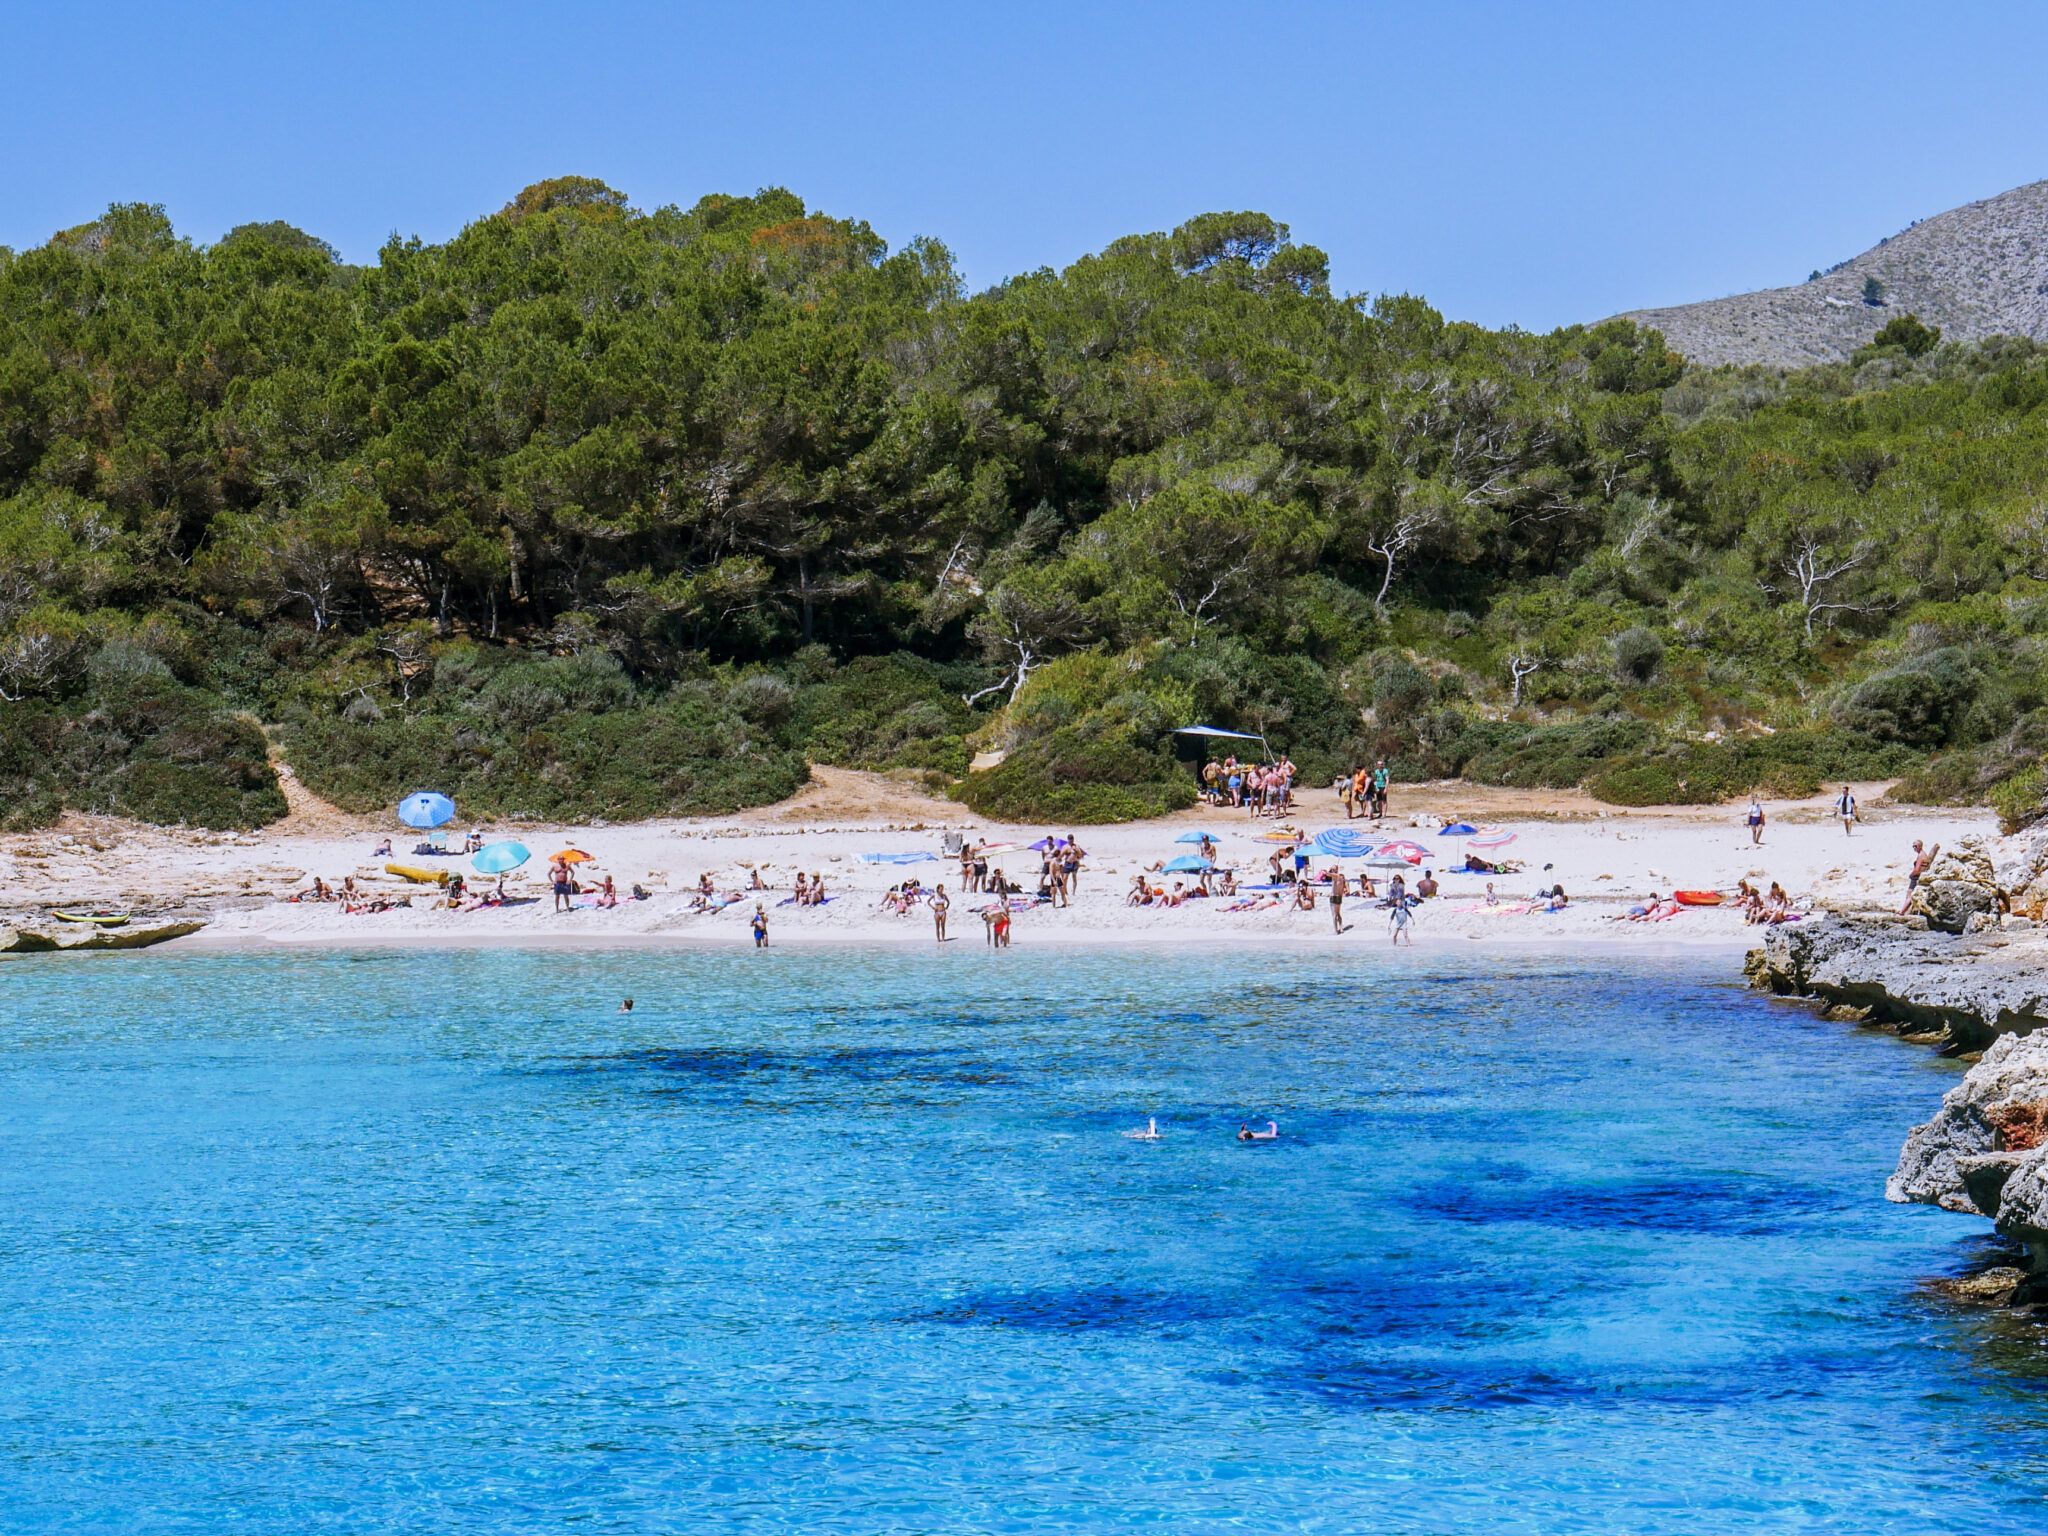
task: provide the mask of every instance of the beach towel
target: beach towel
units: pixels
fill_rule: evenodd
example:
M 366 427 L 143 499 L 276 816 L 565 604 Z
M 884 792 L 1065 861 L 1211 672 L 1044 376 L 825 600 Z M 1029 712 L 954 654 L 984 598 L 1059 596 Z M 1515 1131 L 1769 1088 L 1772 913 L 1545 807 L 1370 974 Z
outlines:
M 861 860 L 866 863 L 900 865 L 939 861 L 936 854 L 926 851 L 914 851 L 897 853 L 864 853 L 860 855 Z

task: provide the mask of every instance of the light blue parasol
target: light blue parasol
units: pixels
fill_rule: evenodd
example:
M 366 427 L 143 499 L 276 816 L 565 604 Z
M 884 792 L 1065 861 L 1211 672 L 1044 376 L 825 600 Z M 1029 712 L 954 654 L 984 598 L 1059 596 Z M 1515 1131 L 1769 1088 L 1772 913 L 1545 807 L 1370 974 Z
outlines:
M 478 852 L 472 861 L 474 869 L 485 874 L 502 874 L 518 868 L 531 858 L 530 850 L 518 842 L 508 841 L 488 845 Z
M 406 826 L 417 829 L 427 829 L 442 826 L 456 817 L 456 807 L 452 799 L 441 793 L 422 791 L 409 795 L 399 802 L 397 808 L 398 819 Z
M 1197 856 L 1180 856 L 1163 865 L 1165 872 L 1183 873 L 1208 871 L 1215 868 L 1210 862 Z

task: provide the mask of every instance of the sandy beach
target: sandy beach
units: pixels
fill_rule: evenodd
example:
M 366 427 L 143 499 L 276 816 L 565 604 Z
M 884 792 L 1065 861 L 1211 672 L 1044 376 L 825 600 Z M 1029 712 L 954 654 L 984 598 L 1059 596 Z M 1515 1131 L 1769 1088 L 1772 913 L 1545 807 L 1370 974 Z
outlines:
M 888 888 L 909 877 L 950 888 L 952 943 L 983 945 L 982 896 L 960 893 L 957 861 L 943 853 L 945 834 L 1024 845 L 1050 833 L 1075 836 L 1088 854 L 1072 904 L 1017 913 L 1014 943 L 1387 944 L 1386 913 L 1355 897 L 1346 907 L 1348 932 L 1335 934 L 1325 901 L 1311 913 L 1283 904 L 1233 913 L 1214 897 L 1173 908 L 1126 905 L 1132 875 L 1191 850 L 1174 840 L 1190 830 L 1208 830 L 1243 885 L 1267 880 L 1273 822 L 1206 806 L 1155 821 L 1096 828 L 996 825 L 892 777 L 824 768 L 790 801 L 729 816 L 632 824 L 488 825 L 486 840 L 519 839 L 536 857 L 505 882 L 521 905 L 449 912 L 436 890 L 385 873 L 386 862 L 468 870 L 468 860 L 412 857 L 420 836 L 387 817 L 348 817 L 285 779 L 293 813 L 269 829 L 243 834 L 164 829 L 74 815 L 49 832 L 0 838 L 0 909 L 20 920 L 87 903 L 207 918 L 207 927 L 178 945 L 748 943 L 755 902 L 767 909 L 772 943 L 934 944 L 932 917 L 920 907 L 901 917 L 879 905 Z M 1949 846 L 1964 836 L 1996 837 L 1989 812 L 1931 811 L 1884 802 L 1882 783 L 1857 786 L 1865 820 L 1847 837 L 1829 814 L 1830 797 L 1770 802 L 1763 846 L 1752 846 L 1739 806 L 1621 811 L 1572 792 L 1496 790 L 1446 783 L 1400 786 L 1380 833 L 1430 848 L 1443 894 L 1419 909 L 1416 943 L 1749 945 L 1758 933 L 1730 911 L 1697 908 L 1655 925 L 1609 920 L 1650 893 L 1775 880 L 1822 910 L 1898 909 L 1915 837 Z M 545 883 L 547 855 L 569 844 L 590 852 L 586 882 L 610 875 L 622 894 L 639 884 L 650 898 L 556 913 Z M 1490 877 L 1500 905 L 1486 906 L 1487 876 L 1445 872 L 1464 845 L 1437 830 L 1451 816 L 1517 833 L 1500 855 L 1523 862 L 1523 872 Z M 390 897 L 411 896 L 413 905 L 370 915 L 285 898 L 318 877 Z M 1311 833 L 1346 823 L 1342 804 L 1326 789 L 1306 792 L 1285 823 Z M 785 904 L 797 872 L 823 876 L 832 899 L 823 907 Z M 702 874 L 741 899 L 712 914 L 688 909 Z M 1037 855 L 1024 848 L 991 861 L 1028 890 L 1037 884 Z M 1562 913 L 1529 913 L 1518 898 L 1561 883 L 1571 900 Z M 891 865 L 862 855 L 938 854 L 936 861 Z M 383 836 L 393 838 L 393 859 L 373 855 Z M 468 822 L 449 827 L 457 847 Z M 771 889 L 749 889 L 755 870 Z

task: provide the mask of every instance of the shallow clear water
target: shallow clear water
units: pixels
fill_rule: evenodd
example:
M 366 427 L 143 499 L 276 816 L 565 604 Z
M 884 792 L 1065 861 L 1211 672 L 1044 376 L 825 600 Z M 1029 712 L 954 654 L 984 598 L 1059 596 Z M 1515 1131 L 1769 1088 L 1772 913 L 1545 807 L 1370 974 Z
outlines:
M 438 1532 L 451 1530 L 1202 1531 L 2039 1531 L 2048 1521 L 2048 1396 L 2035 1347 L 1916 1289 L 1974 1256 L 1982 1224 L 1880 1198 L 1899 1140 L 1957 1071 L 1923 1053 L 1718 985 L 1728 962 L 1355 955 L 1273 962 L 1252 953 L 985 952 L 963 943 L 942 957 L 864 951 L 56 956 L 0 968 L 0 1524 L 10 1531 Z M 1247 1116 L 1280 1120 L 1279 1144 L 1244 1148 L 1232 1134 Z M 1151 1114 L 1165 1139 L 1140 1145 L 1118 1134 Z

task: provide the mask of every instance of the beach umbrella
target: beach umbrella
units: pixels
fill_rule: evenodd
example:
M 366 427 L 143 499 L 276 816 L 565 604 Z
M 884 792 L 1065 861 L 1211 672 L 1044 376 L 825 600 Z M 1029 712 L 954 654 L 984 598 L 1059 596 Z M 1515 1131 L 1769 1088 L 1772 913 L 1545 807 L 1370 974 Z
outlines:
M 502 874 L 518 868 L 530 859 L 530 852 L 524 845 L 513 841 L 490 844 L 479 851 L 472 861 L 474 869 L 485 874 Z
M 1460 822 L 1447 825 L 1441 829 L 1437 835 L 1447 837 L 1460 837 L 1473 835 L 1479 830 L 1467 823 Z
M 1377 851 L 1379 856 L 1398 858 L 1411 865 L 1421 863 L 1423 859 L 1429 856 L 1428 850 L 1422 846 L 1410 841 L 1396 841 L 1382 845 Z
M 1479 848 L 1496 848 L 1505 846 L 1517 840 L 1517 833 L 1500 830 L 1491 830 L 1483 834 L 1472 837 L 1468 846 Z
M 594 856 L 587 852 L 571 847 L 551 855 L 550 862 L 562 862 L 570 864 L 594 861 Z
M 409 795 L 399 802 L 397 808 L 398 819 L 406 826 L 417 829 L 427 829 L 441 826 L 454 819 L 456 812 L 454 802 L 444 794 L 422 791 Z
M 1198 831 L 1192 831 L 1183 834 L 1175 839 L 1175 844 L 1197 844 L 1207 841 L 1215 841 L 1217 835 Z
M 1317 834 L 1313 841 L 1317 849 L 1330 856 L 1340 858 L 1366 857 L 1374 851 L 1375 845 L 1373 840 L 1349 828 L 1332 828 Z
M 1021 846 L 1012 842 L 983 844 L 978 851 L 984 855 L 993 855 L 1015 851 Z
M 1164 865 L 1164 871 L 1173 873 L 1202 872 L 1210 870 L 1216 867 L 1208 861 L 1197 856 L 1189 855 L 1175 858 Z
M 1380 854 L 1365 860 L 1366 868 L 1405 870 L 1411 869 L 1410 861 L 1399 856 Z

